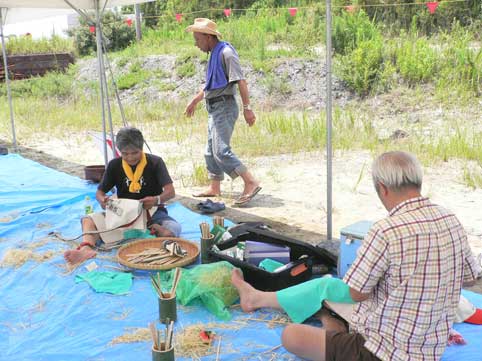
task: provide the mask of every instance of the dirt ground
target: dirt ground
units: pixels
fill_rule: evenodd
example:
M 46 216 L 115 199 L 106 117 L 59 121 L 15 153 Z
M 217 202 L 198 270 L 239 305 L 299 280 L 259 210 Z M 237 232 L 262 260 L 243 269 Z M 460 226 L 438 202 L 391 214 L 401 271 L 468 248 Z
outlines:
M 222 184 L 223 192 L 221 198 L 216 200 L 226 202 L 226 210 L 218 214 L 237 222 L 261 221 L 269 225 L 276 231 L 313 244 L 319 244 L 337 254 L 338 240 L 342 228 L 361 220 L 375 221 L 385 216 L 386 212 L 373 189 L 370 176 L 371 155 L 364 151 L 336 152 L 333 161 L 333 182 L 332 240 L 327 242 L 326 177 L 326 160 L 323 154 L 311 153 L 265 157 L 250 160 L 248 164 L 261 183 L 262 190 L 252 202 L 241 208 L 232 207 L 232 203 L 242 190 L 242 180 L 225 180 Z M 482 189 L 469 189 L 460 180 L 461 165 L 456 161 L 450 161 L 432 168 L 425 168 L 423 194 L 454 212 L 461 221 L 466 229 L 473 252 L 477 255 L 482 253 Z M 19 153 L 26 157 L 61 171 L 84 178 L 84 165 L 102 164 L 101 152 L 88 142 L 80 142 L 74 147 L 64 142 L 53 140 L 47 142 L 34 144 L 32 148 L 19 147 Z M 182 165 L 176 165 L 175 172 L 170 171 L 175 183 L 177 195 L 176 200 L 195 211 L 195 205 L 201 200 L 192 197 L 192 193 L 201 190 L 201 187 L 192 187 L 183 180 Z M 482 279 L 471 290 L 482 293 Z M 154 153 L 158 154 L 157 150 L 164 147 L 160 144 L 151 144 Z

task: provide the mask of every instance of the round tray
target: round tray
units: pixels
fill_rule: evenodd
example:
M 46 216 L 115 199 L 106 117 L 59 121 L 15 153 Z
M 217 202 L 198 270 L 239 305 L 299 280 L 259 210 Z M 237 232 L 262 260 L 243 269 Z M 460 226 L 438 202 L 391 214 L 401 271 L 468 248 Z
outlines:
M 120 247 L 117 254 L 118 262 L 123 265 L 130 268 L 148 270 L 167 270 L 172 268 L 185 266 L 195 262 L 199 254 L 199 249 L 198 245 L 190 241 L 179 238 L 169 237 L 161 237 L 157 238 L 142 239 L 135 241 Z M 127 260 L 127 255 L 141 252 L 146 249 L 151 248 L 160 248 L 165 240 L 173 240 L 179 243 L 180 246 L 189 253 L 178 261 L 167 265 L 153 265 L 131 262 Z

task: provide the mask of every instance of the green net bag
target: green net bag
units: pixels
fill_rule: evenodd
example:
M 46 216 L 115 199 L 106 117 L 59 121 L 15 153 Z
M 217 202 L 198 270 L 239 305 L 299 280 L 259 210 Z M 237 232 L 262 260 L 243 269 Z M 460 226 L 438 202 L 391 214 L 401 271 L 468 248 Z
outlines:
M 177 287 L 176 294 L 177 300 L 183 305 L 188 305 L 200 302 L 212 313 L 222 320 L 231 320 L 231 315 L 227 307 L 231 306 L 239 297 L 238 292 L 231 283 L 231 274 L 234 267 L 228 262 L 222 261 L 220 262 L 199 265 L 190 269 L 183 269 L 180 280 Z M 174 270 L 162 273 L 163 280 L 162 284 L 170 288 L 174 274 Z

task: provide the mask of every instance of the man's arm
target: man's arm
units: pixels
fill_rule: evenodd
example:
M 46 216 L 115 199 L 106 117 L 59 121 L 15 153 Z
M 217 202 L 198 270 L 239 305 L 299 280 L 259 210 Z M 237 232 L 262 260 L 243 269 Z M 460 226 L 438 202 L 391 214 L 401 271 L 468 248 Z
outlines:
M 253 111 L 250 106 L 249 93 L 247 84 L 246 80 L 242 79 L 238 81 L 238 86 L 243 105 L 243 111 L 244 117 L 249 126 L 255 125 L 254 124 L 256 120 L 256 117 Z
M 160 195 L 154 196 L 149 196 L 145 197 L 140 200 L 143 204 L 143 208 L 146 209 L 150 209 L 150 208 L 162 205 L 169 200 L 175 197 L 175 191 L 174 187 L 172 183 L 170 183 L 163 186 L 163 191 Z
M 106 207 L 106 203 L 109 198 L 110 197 L 106 196 L 106 193 L 100 189 L 99 188 L 96 192 L 96 198 L 100 205 L 101 205 L 102 209 L 105 209 Z
M 184 114 L 189 117 L 190 117 L 194 114 L 196 107 L 199 102 L 203 100 L 204 96 L 204 90 L 200 90 L 196 95 L 191 101 L 186 108 Z
M 362 293 L 358 291 L 351 287 L 350 288 L 350 295 L 352 299 L 356 302 L 362 302 L 370 298 L 370 293 Z

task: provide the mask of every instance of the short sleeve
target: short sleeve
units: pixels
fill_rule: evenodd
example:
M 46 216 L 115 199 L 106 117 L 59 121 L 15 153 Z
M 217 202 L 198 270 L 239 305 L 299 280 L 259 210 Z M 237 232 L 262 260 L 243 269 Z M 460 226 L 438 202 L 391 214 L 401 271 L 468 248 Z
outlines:
M 105 193 L 109 192 L 115 186 L 114 171 L 114 165 L 113 160 L 108 163 L 107 169 L 105 171 L 101 181 L 98 186 L 98 190 L 100 190 L 104 192 Z
M 164 161 L 160 158 L 159 161 L 156 166 L 156 176 L 158 180 L 161 187 L 164 187 L 165 185 L 173 183 Z
M 354 262 L 345 275 L 344 280 L 350 287 L 361 293 L 370 293 L 382 277 L 388 268 L 389 264 L 388 245 L 381 230 L 374 226 L 369 232 L 358 251 L 357 257 Z
M 229 47 L 227 45 L 223 51 L 223 59 L 226 73 L 229 83 L 244 79 L 244 77 L 240 63 L 238 55 Z

